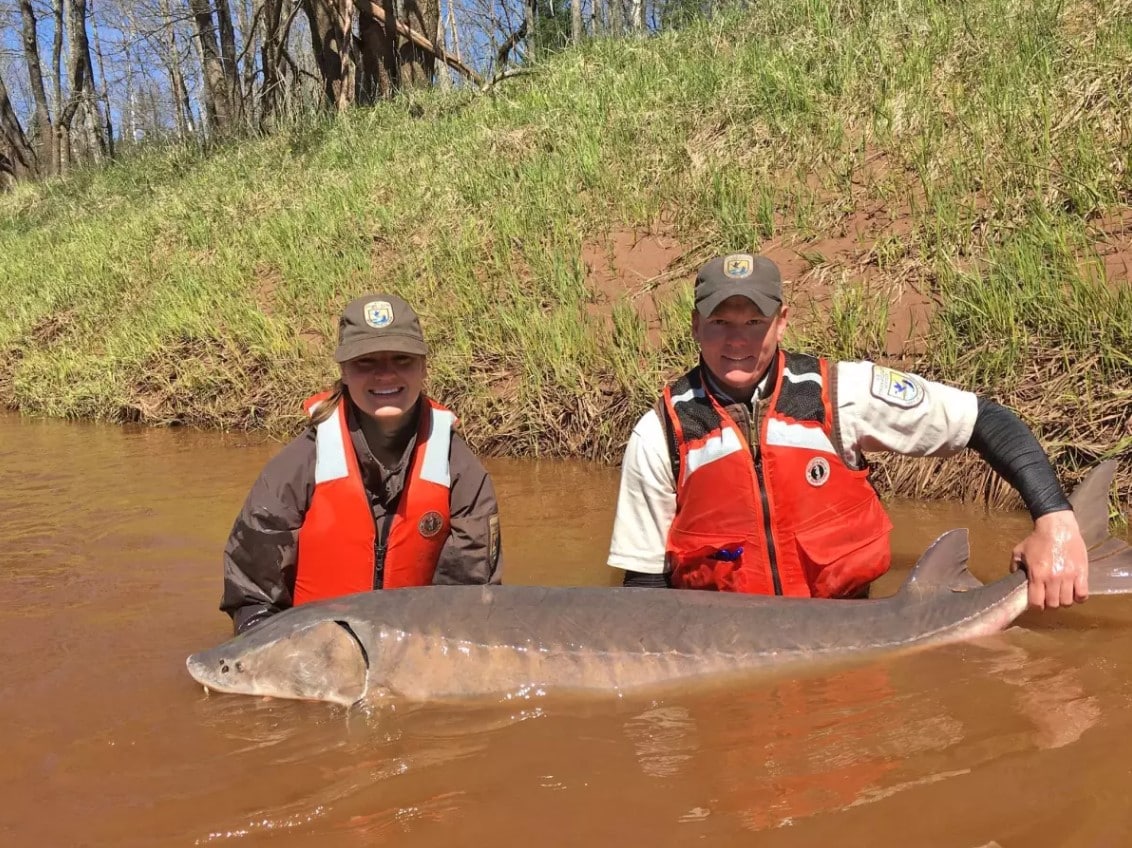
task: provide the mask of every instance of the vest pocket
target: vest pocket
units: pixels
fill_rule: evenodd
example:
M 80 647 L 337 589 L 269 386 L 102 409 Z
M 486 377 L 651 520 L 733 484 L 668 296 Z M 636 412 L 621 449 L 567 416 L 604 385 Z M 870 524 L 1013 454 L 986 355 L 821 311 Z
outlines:
M 879 500 L 871 496 L 865 503 L 818 524 L 797 530 L 794 534 L 800 561 L 813 597 L 828 598 L 851 598 L 864 596 L 869 584 L 888 570 L 891 558 L 889 535 L 892 525 Z
M 671 583 L 674 588 L 725 591 L 738 591 L 737 577 L 743 563 L 744 542 L 720 546 L 702 546 L 686 552 L 669 551 L 668 556 L 671 572 Z

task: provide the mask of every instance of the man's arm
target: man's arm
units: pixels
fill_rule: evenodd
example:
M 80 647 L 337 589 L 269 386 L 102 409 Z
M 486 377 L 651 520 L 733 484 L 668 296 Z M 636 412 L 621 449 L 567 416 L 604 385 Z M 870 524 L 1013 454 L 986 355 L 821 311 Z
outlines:
M 665 554 L 668 531 L 676 512 L 675 486 L 663 427 L 654 409 L 650 410 L 638 422 L 630 436 L 623 459 L 621 479 L 610 549 L 608 565 L 625 570 L 624 586 L 667 587 Z
M 1025 568 L 1028 576 L 1030 605 L 1038 608 L 1068 606 L 1086 599 L 1088 595 L 1088 555 L 1074 514 L 1046 454 L 1029 428 L 1011 411 L 992 400 L 980 397 L 976 421 L 968 447 L 974 450 L 1021 495 L 1035 523 L 1035 530 L 1015 548 L 1012 554 L 1013 567 Z
M 865 362 L 838 363 L 834 385 L 834 401 L 839 448 L 848 463 L 859 466 L 863 452 L 888 451 L 915 456 L 949 457 L 970 446 L 1021 495 L 1035 520 L 1035 530 L 1013 551 L 1013 564 L 1027 569 L 1031 605 L 1046 607 L 1067 605 L 1087 597 L 1087 556 L 1076 520 L 1044 452 L 1031 432 L 1017 416 L 998 404 L 969 392 Z

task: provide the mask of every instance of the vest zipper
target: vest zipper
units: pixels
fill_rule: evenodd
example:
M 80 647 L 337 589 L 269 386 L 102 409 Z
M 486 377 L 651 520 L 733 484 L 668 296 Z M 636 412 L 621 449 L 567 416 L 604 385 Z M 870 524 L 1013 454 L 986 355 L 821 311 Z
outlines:
M 772 529 L 768 499 L 765 490 L 765 484 L 760 456 L 755 461 L 755 469 L 763 511 L 764 531 L 767 541 L 768 561 L 771 573 L 775 595 L 783 595 L 780 576 L 778 572 L 774 539 Z
M 378 534 L 375 540 L 375 554 L 373 584 L 374 589 L 382 589 L 384 581 L 384 567 L 388 548 L 387 544 L 390 529 L 395 513 L 388 511 L 377 528 Z
M 760 445 L 758 433 L 759 429 L 759 399 L 756 394 L 751 403 L 751 424 L 749 432 L 751 446 L 754 459 L 754 467 L 761 501 L 768 556 L 768 562 L 770 569 L 775 596 L 781 596 L 783 592 L 778 567 L 769 506 L 764 478 Z

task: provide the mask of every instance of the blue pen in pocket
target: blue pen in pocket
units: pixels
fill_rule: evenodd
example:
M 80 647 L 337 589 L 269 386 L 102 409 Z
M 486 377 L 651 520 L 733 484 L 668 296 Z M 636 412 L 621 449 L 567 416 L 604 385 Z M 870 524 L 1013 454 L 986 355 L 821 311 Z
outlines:
M 718 550 L 708 558 L 728 562 L 734 562 L 741 558 L 744 548 L 740 545 L 725 547 Z

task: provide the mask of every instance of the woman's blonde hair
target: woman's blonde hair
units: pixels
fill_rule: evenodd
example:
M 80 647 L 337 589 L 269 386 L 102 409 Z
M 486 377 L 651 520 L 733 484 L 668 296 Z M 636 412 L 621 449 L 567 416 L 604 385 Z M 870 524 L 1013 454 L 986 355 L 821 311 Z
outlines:
M 328 398 L 320 403 L 313 414 L 310 419 L 310 426 L 317 426 L 329 418 L 337 408 L 346 391 L 345 384 L 340 378 L 330 390 L 330 394 Z

